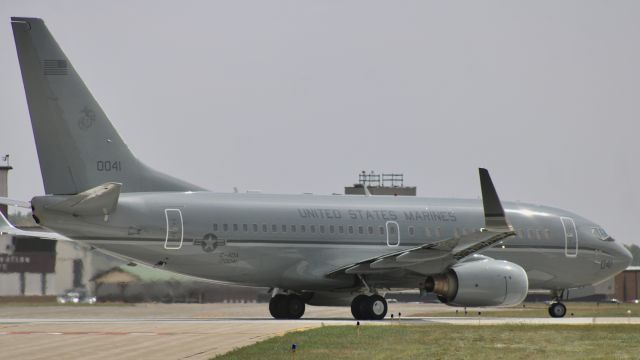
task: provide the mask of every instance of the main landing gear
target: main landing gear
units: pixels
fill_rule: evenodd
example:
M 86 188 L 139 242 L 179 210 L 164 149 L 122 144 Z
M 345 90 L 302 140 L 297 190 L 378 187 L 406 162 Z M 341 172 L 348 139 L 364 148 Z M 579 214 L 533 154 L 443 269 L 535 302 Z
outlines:
M 276 319 L 298 319 L 303 316 L 305 309 L 305 302 L 301 297 L 295 294 L 278 294 L 271 298 L 269 305 L 269 310 L 272 316 Z
M 385 299 L 381 296 L 376 294 L 369 296 L 361 294 L 357 296 L 352 300 L 351 307 L 351 311 L 354 318 L 358 320 L 381 320 L 386 316 L 388 307 Z
M 553 302 L 549 305 L 548 311 L 549 315 L 554 318 L 561 318 L 565 316 L 567 311 L 566 306 L 560 301 L 563 297 L 564 293 L 564 289 L 559 291 L 553 291 L 554 297 Z

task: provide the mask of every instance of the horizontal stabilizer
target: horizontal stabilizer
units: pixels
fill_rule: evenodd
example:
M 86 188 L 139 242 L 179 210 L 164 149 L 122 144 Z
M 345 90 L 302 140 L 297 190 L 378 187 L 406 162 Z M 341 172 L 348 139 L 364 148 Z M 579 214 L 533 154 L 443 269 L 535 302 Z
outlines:
M 118 201 L 122 184 L 119 183 L 109 182 L 85 191 L 76 195 L 71 196 L 61 202 L 48 206 L 48 209 L 79 215 L 93 216 L 100 215 L 107 215 L 113 212 L 116 208 Z

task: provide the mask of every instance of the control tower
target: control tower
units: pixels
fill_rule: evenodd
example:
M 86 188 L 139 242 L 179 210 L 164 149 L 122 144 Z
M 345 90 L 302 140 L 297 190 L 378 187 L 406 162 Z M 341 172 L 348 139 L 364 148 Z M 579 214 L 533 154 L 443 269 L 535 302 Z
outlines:
M 404 186 L 404 174 L 388 173 L 377 174 L 371 170 L 368 174 L 366 171 L 362 171 L 358 176 L 358 182 L 352 186 L 348 187 L 345 187 L 345 195 L 365 195 L 364 189 L 365 184 L 372 195 L 412 196 L 416 196 L 417 188 L 415 187 Z
M 0 156 L 0 197 L 8 197 L 8 177 L 9 171 L 13 169 L 10 165 L 9 160 L 9 155 Z M 6 217 L 8 217 L 8 210 L 7 205 L 0 205 L 0 212 Z

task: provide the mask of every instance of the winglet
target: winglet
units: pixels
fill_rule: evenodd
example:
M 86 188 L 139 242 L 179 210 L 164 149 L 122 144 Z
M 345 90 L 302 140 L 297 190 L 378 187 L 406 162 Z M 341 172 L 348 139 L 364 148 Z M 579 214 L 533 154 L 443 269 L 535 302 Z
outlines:
M 505 213 L 488 171 L 486 168 L 479 168 L 479 172 L 482 196 L 485 218 L 485 226 L 489 229 L 505 229 L 503 228 L 512 229 L 506 220 Z

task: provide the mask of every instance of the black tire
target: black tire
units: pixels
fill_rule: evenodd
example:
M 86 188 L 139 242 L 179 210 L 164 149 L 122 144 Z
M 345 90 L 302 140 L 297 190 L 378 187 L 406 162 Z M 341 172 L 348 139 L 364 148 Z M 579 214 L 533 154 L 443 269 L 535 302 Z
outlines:
M 561 318 L 565 316 L 566 314 L 566 306 L 563 304 L 559 302 L 550 305 L 548 309 L 549 315 L 554 318 Z
M 357 296 L 352 300 L 351 307 L 351 312 L 355 320 L 368 320 L 368 315 L 367 306 L 369 301 L 369 297 L 362 294 Z
M 387 302 L 382 296 L 378 295 L 373 295 L 369 298 L 368 305 L 368 318 L 374 320 L 380 320 L 384 319 L 387 313 L 388 309 Z
M 287 318 L 292 319 L 298 319 L 302 317 L 305 311 L 305 302 L 297 295 L 293 294 L 288 296 L 287 307 Z
M 279 294 L 273 297 L 272 297 L 269 303 L 269 310 L 273 318 L 278 319 L 286 319 L 287 317 L 289 299 L 287 295 Z

